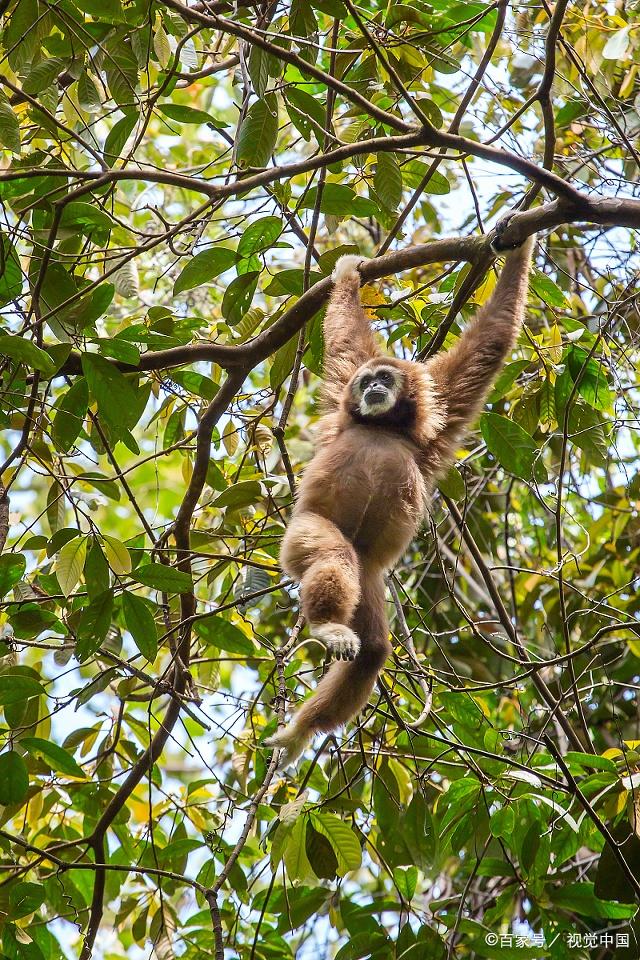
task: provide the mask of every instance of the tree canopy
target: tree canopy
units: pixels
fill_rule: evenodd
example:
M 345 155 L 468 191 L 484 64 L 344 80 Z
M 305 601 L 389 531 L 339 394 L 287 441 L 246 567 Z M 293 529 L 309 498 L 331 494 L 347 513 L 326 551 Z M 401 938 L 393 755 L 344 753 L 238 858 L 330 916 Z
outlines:
M 407 960 L 638 957 L 640 738 L 637 695 L 640 673 L 637 227 L 640 223 L 640 40 L 634 3 L 416 0 L 410 3 L 343 0 L 235 3 L 224 0 L 1 0 L 0 5 L 0 427 L 0 956 L 14 960 L 115 956 L 229 960 Z M 264 741 L 313 686 L 325 658 L 298 615 L 298 592 L 278 568 L 278 549 L 300 472 L 311 455 L 323 353 L 322 317 L 334 262 L 344 252 L 365 256 L 363 297 L 382 342 L 400 357 L 423 359 L 455 342 L 466 321 L 491 292 L 499 266 L 489 244 L 495 222 L 508 213 L 507 242 L 539 233 L 525 327 L 480 419 L 433 498 L 424 529 L 388 580 L 394 650 L 367 710 L 342 733 L 315 742 L 295 771 L 280 772 Z

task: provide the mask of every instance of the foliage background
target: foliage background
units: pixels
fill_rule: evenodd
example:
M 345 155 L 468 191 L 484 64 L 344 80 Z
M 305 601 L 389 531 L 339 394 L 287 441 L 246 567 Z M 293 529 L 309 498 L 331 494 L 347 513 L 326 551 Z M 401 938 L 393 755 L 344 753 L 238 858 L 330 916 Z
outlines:
M 638 676 L 640 667 L 637 268 L 639 105 L 637 4 L 418 1 L 408 4 L 319 0 L 250 5 L 109 0 L 3 0 L 0 55 L 0 160 L 2 421 L 0 724 L 0 939 L 2 957 L 47 960 L 68 956 L 282 958 L 635 957 L 640 883 Z M 364 294 L 383 341 L 404 357 L 424 356 L 451 342 L 495 284 L 487 237 L 497 218 L 517 208 L 508 230 L 514 241 L 540 230 L 526 329 L 491 396 L 489 406 L 435 498 L 425 529 L 389 580 L 394 652 L 370 706 L 343 734 L 316 742 L 294 774 L 280 774 L 262 741 L 314 684 L 324 657 L 297 619 L 297 591 L 277 570 L 278 547 L 299 472 L 309 457 L 322 352 L 321 319 L 333 262 L 344 251 L 373 257 Z

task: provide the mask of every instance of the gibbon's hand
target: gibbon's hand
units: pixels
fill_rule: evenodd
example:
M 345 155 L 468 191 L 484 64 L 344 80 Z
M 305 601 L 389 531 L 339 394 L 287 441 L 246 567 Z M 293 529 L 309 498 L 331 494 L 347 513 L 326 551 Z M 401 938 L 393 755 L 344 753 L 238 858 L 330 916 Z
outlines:
M 336 262 L 331 277 L 334 285 L 345 279 L 351 278 L 356 274 L 360 275 L 361 267 L 368 259 L 357 254 L 348 254 L 340 257 Z
M 508 227 L 516 212 L 514 211 L 500 219 L 495 227 L 495 234 L 493 238 L 490 242 L 490 247 L 494 253 L 499 254 L 517 249 L 523 245 L 525 241 L 515 244 L 503 244 L 502 239 Z

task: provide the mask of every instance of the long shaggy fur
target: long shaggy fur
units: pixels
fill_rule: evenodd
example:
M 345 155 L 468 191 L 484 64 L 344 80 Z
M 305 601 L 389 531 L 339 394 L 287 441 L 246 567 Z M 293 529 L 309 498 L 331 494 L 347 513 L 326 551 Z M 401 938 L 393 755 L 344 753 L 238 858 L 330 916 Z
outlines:
M 466 427 L 477 417 L 492 382 L 513 345 L 523 319 L 533 239 L 509 254 L 490 302 L 482 308 L 455 346 L 423 364 L 387 357 L 380 348 L 360 303 L 360 257 L 342 257 L 335 266 L 333 291 L 324 322 L 325 356 L 323 407 L 316 452 L 303 477 L 293 515 L 282 544 L 281 564 L 286 573 L 300 581 L 302 606 L 312 634 L 316 628 L 321 639 L 336 637 L 335 650 L 356 649 L 348 644 L 353 632 L 360 644 L 354 661 L 334 663 L 288 726 L 278 731 L 267 743 L 285 749 L 284 762 L 295 761 L 316 732 L 328 732 L 347 722 L 366 705 L 377 677 L 391 651 L 385 604 L 384 573 L 398 560 L 414 536 L 423 517 L 429 495 L 438 477 L 448 469 Z M 399 385 L 393 406 L 378 415 L 362 414 L 360 380 L 365 373 L 375 374 L 379 365 L 393 370 Z

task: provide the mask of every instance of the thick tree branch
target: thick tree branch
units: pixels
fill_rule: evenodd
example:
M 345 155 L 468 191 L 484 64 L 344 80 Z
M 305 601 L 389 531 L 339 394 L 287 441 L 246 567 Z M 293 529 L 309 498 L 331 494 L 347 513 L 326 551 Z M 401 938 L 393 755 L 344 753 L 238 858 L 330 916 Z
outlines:
M 204 360 L 216 362 L 225 369 L 249 368 L 264 360 L 295 335 L 322 306 L 328 297 L 333 283 L 328 276 L 314 285 L 269 328 L 244 344 L 233 346 L 204 342 L 145 353 L 138 365 L 116 364 L 124 373 L 165 369 Z M 533 233 L 551 229 L 566 223 L 588 223 L 611 227 L 617 226 L 640 228 L 640 201 L 631 199 L 591 198 L 581 195 L 579 204 L 557 200 L 533 209 L 514 213 L 503 235 L 504 245 L 518 245 Z M 366 262 L 361 271 L 364 282 L 376 280 L 435 262 L 464 261 L 476 263 L 486 258 L 487 268 L 492 261 L 489 244 L 492 235 L 481 237 L 446 238 L 388 253 Z M 81 356 L 73 352 L 58 373 L 68 375 L 81 373 Z

